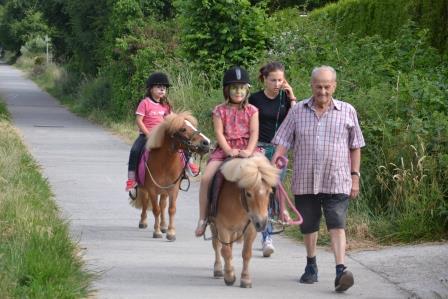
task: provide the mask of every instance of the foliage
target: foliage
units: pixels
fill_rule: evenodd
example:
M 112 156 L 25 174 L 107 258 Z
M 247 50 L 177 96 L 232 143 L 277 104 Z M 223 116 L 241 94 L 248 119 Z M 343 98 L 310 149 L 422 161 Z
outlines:
M 170 0 L 140 0 L 140 2 L 141 8 L 145 16 L 154 18 L 158 20 L 168 20 L 173 18 L 175 14 L 175 12 L 172 1 Z
M 251 4 L 257 4 L 261 2 L 267 2 L 267 5 L 270 11 L 273 12 L 284 9 L 294 7 L 299 8 L 302 12 L 306 12 L 324 6 L 329 3 L 337 2 L 337 0 L 266 0 L 251 0 Z
M 41 36 L 37 36 L 29 40 L 21 47 L 20 51 L 22 55 L 29 55 L 33 54 L 42 53 L 46 51 L 46 41 Z
M 99 48 L 103 39 L 109 23 L 109 18 L 111 11 L 110 0 L 87 0 L 83 1 L 73 0 L 66 0 L 63 8 L 69 19 L 70 27 L 70 31 L 65 34 L 65 38 L 67 45 L 70 50 L 70 62 L 75 70 L 89 74 L 96 74 L 101 61 L 103 60 L 104 53 Z
M 269 32 L 266 22 L 265 9 L 261 6 L 252 6 L 248 0 L 221 1 L 217 0 L 193 0 L 191 1 L 176 1 L 175 4 L 180 16 L 179 18 L 182 30 L 181 35 L 182 46 L 186 57 L 195 63 L 196 68 L 205 73 L 214 79 L 220 78 L 224 70 L 231 65 L 248 65 L 256 60 L 264 50 Z
M 405 24 L 410 20 L 416 21 L 419 26 L 430 30 L 430 38 L 432 45 L 443 51 L 448 50 L 448 0 L 438 0 L 434 1 L 422 0 L 399 0 L 395 1 L 383 0 L 341 0 L 334 4 L 328 5 L 326 7 L 313 11 L 310 16 L 314 18 L 323 18 L 342 35 L 346 35 L 351 33 L 355 33 L 359 36 L 378 34 L 385 38 L 396 38 L 401 26 Z
M 147 19 L 144 24 L 135 24 L 130 33 L 119 38 L 116 38 L 109 62 L 100 70 L 104 77 L 110 82 L 112 90 L 110 108 L 110 112 L 114 114 L 114 117 L 123 118 L 133 114 L 138 103 L 145 93 L 145 83 L 149 74 L 157 70 L 164 71 L 168 64 L 176 49 L 176 42 L 175 40 L 177 29 L 176 25 L 170 21 L 157 21 L 153 19 Z
M 30 3 L 26 1 L 10 0 L 3 5 L 0 23 L 0 30 L 1 42 L 6 49 L 18 53 L 21 46 L 25 44 L 29 40 L 33 39 L 37 36 L 43 36 L 50 31 L 45 21 L 41 12 L 35 9 L 35 7 Z

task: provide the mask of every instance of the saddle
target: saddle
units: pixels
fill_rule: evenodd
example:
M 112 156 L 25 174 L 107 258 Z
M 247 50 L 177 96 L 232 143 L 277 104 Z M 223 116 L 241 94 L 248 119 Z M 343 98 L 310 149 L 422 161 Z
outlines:
M 208 199 L 208 216 L 211 217 L 216 217 L 217 214 L 218 204 L 219 195 L 224 181 L 224 176 L 219 168 L 214 175 L 209 187 L 207 201 Z

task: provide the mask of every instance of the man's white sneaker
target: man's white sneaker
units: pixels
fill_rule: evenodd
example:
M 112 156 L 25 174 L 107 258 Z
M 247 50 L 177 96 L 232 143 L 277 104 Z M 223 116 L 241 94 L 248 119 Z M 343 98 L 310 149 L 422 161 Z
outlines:
M 270 257 L 272 253 L 273 253 L 275 249 L 272 243 L 272 239 L 271 238 L 267 238 L 262 244 L 262 248 L 263 256 L 266 257 Z

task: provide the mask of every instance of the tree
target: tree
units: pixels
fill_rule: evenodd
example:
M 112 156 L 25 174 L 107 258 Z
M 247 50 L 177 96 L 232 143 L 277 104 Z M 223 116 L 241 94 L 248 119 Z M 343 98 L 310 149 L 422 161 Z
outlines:
M 205 72 L 210 76 L 221 76 L 223 70 L 231 65 L 247 65 L 256 60 L 264 50 L 269 32 L 267 32 L 265 9 L 261 6 L 252 6 L 248 0 L 230 0 L 226 1 L 216 0 L 197 0 L 185 1 L 179 0 L 175 2 L 175 6 L 178 11 L 182 29 L 181 40 L 184 54 L 189 60 L 194 61 L 197 68 Z
M 71 53 L 71 64 L 77 70 L 89 74 L 96 74 L 101 61 L 104 54 L 99 50 L 107 28 L 112 6 L 115 0 L 65 0 L 63 8 L 69 19 L 70 27 L 70 31 L 65 33 L 65 40 Z
M 10 0 L 5 2 L 2 10 L 0 24 L 0 32 L 5 49 L 6 48 L 19 54 L 20 47 L 26 43 L 29 40 L 38 36 L 43 36 L 49 32 L 49 28 L 45 21 L 41 12 L 39 12 L 34 4 L 27 1 Z

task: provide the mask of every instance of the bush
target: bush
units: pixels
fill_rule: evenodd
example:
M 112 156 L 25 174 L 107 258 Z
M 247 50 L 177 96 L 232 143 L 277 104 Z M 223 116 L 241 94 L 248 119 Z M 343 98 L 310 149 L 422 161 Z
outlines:
M 77 108 L 80 112 L 85 113 L 95 111 L 103 112 L 109 110 L 110 105 L 111 93 L 111 87 L 109 81 L 105 78 L 100 76 L 90 80 L 85 80 L 79 87 L 77 98 Z
M 211 0 L 204 1 L 200 0 L 175 1 L 179 13 L 182 31 L 180 36 L 182 43 L 183 52 L 186 58 L 194 62 L 196 69 L 207 74 L 212 79 L 218 83 L 225 69 L 232 65 L 241 65 L 246 66 L 256 61 L 264 51 L 267 39 L 270 33 L 264 8 L 260 6 L 252 6 L 248 0 L 225 1 Z
M 358 36 L 373 35 L 377 34 L 388 39 L 394 39 L 399 37 L 400 28 L 411 20 L 416 22 L 420 28 L 424 28 L 429 29 L 429 35 L 432 45 L 443 52 L 448 50 L 448 19 L 447 15 L 448 7 L 448 0 L 442 0 L 431 1 L 423 0 L 414 0 L 410 1 L 404 0 L 391 1 L 387 0 L 343 0 L 338 2 L 316 10 L 311 13 L 310 17 L 315 18 L 324 19 L 343 36 L 354 33 Z

